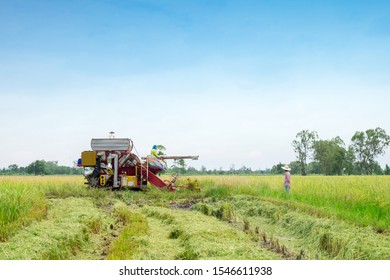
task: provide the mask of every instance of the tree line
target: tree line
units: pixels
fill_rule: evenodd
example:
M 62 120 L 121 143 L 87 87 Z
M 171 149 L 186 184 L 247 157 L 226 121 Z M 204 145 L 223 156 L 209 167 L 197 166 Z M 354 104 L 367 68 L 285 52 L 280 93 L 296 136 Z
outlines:
M 25 167 L 21 167 L 16 164 L 11 164 L 6 168 L 0 169 L 0 175 L 66 175 L 81 174 L 84 172 L 81 168 L 65 166 L 58 165 L 58 161 L 54 161 L 36 160 Z
M 253 169 L 249 167 L 243 166 L 237 169 L 233 165 L 227 170 L 222 169 L 222 166 L 218 169 L 207 169 L 204 165 L 199 169 L 192 167 L 187 167 L 185 163 L 181 165 L 174 164 L 166 170 L 164 174 L 172 174 L 195 175 L 259 175 L 272 174 L 269 168 L 263 170 L 261 169 Z
M 358 175 L 383 174 L 390 175 L 390 169 L 387 164 L 383 170 L 376 160 L 377 157 L 385 154 L 385 150 L 390 144 L 390 137 L 383 128 L 378 127 L 364 131 L 358 131 L 351 137 L 351 144 L 347 147 L 344 141 L 338 136 L 331 139 L 324 140 L 319 138 L 316 131 L 303 130 L 298 133 L 292 144 L 297 160 L 291 163 L 292 172 L 304 175 L 309 174 L 340 175 L 345 174 L 350 175 L 354 174 Z M 280 166 L 275 166 L 271 169 L 276 169 Z
M 319 139 L 317 131 L 303 130 L 297 133 L 296 137 L 292 142 L 292 146 L 296 155 L 296 161 L 290 162 L 289 165 L 292 173 L 305 175 L 310 174 L 337 175 L 368 175 L 372 174 L 383 175 L 390 175 L 390 168 L 387 164 L 383 170 L 376 160 L 377 157 L 385 154 L 385 150 L 390 144 L 390 137 L 383 128 L 378 127 L 364 131 L 358 131 L 351 137 L 351 144 L 347 146 L 341 137 L 337 136 L 331 139 Z M 235 169 L 233 164 L 229 170 L 217 169 L 208 170 L 203 165 L 200 170 L 191 167 L 186 168 L 185 162 L 183 160 L 174 162 L 172 167 L 168 169 L 167 173 L 192 174 L 211 174 L 215 175 L 234 174 L 282 174 L 284 165 L 280 162 L 269 169 L 261 170 L 256 170 L 243 166 L 239 169 Z
M 364 131 L 358 131 L 351 137 L 351 144 L 347 147 L 344 141 L 338 136 L 331 139 L 319 139 L 317 131 L 301 130 L 292 142 L 292 146 L 296 155 L 296 160 L 289 163 L 292 173 L 305 175 L 310 174 L 339 175 L 361 175 L 380 174 L 390 175 L 390 168 L 387 164 L 383 170 L 376 160 L 377 157 L 385 154 L 385 150 L 390 144 L 390 136 L 386 133 L 384 129 L 378 127 Z M 229 170 L 217 169 L 208 169 L 203 165 L 199 170 L 193 167 L 188 167 L 183 159 L 173 161 L 173 165 L 164 172 L 168 174 L 207 175 L 244 175 L 279 174 L 283 173 L 282 163 L 275 164 L 272 168 L 252 170 L 251 168 L 244 166 L 237 169 L 232 164 Z M 25 167 L 20 167 L 15 164 L 10 165 L 6 168 L 0 169 L 0 175 L 29 174 L 37 175 L 74 174 L 82 174 L 84 169 L 76 167 L 60 166 L 57 161 L 37 160 Z M 159 155 L 164 155 L 165 147 L 161 145 L 157 145 L 157 151 Z

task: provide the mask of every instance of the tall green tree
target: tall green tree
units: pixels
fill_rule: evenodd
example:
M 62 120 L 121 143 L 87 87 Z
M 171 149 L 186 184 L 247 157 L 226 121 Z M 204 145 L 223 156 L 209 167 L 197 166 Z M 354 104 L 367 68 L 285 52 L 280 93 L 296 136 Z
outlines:
M 384 170 L 384 174 L 386 175 L 390 175 L 390 168 L 387 163 Z
M 60 169 L 60 167 L 58 165 L 58 161 L 45 161 L 45 170 L 47 174 L 61 174 Z
M 300 172 L 300 163 L 297 161 L 293 161 L 289 163 L 289 168 L 290 166 L 291 170 L 290 172 L 293 174 L 299 174 Z M 284 173 L 284 170 L 281 171 Z M 306 170 L 308 171 L 310 170 Z M 306 172 L 308 173 L 310 172 Z M 309 164 L 308 165 L 309 167 Z
M 283 172 L 284 172 L 282 168 L 284 166 L 280 161 L 279 163 L 273 166 L 272 165 L 271 172 L 273 174 L 283 174 Z
M 43 160 L 37 160 L 35 161 L 26 167 L 26 172 L 30 174 L 38 175 L 42 175 L 46 174 L 46 170 L 45 161 Z
M 315 161 L 311 161 L 313 162 L 309 162 L 307 166 L 307 173 L 310 174 L 321 174 L 321 168 L 319 162 Z
M 351 146 L 349 146 L 347 150 L 345 155 L 344 168 L 344 172 L 349 175 L 357 173 L 356 168 L 356 163 L 355 165 L 356 158 L 353 147 Z
M 313 149 L 314 142 L 318 139 L 318 135 L 316 131 L 303 130 L 297 134 L 295 140 L 293 140 L 292 145 L 296 154 L 297 159 L 300 164 L 301 169 L 301 173 L 302 175 L 306 175 L 307 173 L 306 168 L 307 170 L 307 159 L 311 156 Z
M 344 165 L 346 153 L 345 145 L 341 138 L 337 136 L 337 137 L 330 140 L 321 140 L 315 141 L 314 146 L 314 159 L 318 161 L 321 171 L 326 175 L 341 175 L 343 172 Z
M 175 159 L 171 168 L 169 169 L 173 172 L 181 174 L 185 174 L 186 172 L 186 164 L 184 159 Z
M 377 127 L 376 129 L 369 129 L 364 132 L 360 131 L 356 132 L 353 136 L 351 140 L 352 142 L 351 146 L 355 153 L 357 161 L 358 166 L 362 174 L 371 174 L 375 173 L 378 164 L 375 160 L 375 158 L 385 153 L 385 149 L 390 145 L 390 136 L 386 134 L 385 130 L 381 128 Z
M 162 145 L 157 145 L 157 146 L 156 150 L 158 155 L 160 156 L 165 155 L 166 147 Z
M 19 166 L 15 164 L 12 164 L 8 166 L 8 170 L 12 173 L 16 173 L 14 174 L 18 173 L 19 169 Z

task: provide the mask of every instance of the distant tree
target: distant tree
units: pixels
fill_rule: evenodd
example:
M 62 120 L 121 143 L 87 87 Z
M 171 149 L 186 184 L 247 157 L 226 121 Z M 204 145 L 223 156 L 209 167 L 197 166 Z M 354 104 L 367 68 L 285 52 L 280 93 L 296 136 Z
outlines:
M 264 174 L 271 174 L 271 169 L 270 168 L 266 168 L 263 173 Z
M 171 171 L 175 172 L 176 173 L 185 174 L 186 172 L 186 164 L 184 160 L 185 159 L 175 159 L 172 168 L 171 166 Z
M 45 166 L 45 170 L 47 174 L 63 174 L 65 173 L 61 172 L 60 173 L 61 169 L 58 165 L 58 161 L 44 161 Z
M 155 145 L 157 146 L 156 150 L 158 155 L 160 156 L 165 155 L 166 148 L 164 147 L 166 146 L 160 145 Z
M 19 172 L 19 168 L 18 165 L 14 164 L 12 164 L 8 166 L 8 168 L 9 172 L 15 174 Z
M 385 149 L 390 145 L 390 136 L 386 134 L 385 129 L 379 128 L 366 130 L 365 132 L 357 132 L 353 135 L 352 140 L 351 146 L 355 153 L 357 161 L 358 166 L 362 174 L 374 174 L 377 167 L 377 163 L 375 160 L 376 157 L 385 153 Z
M 291 173 L 294 174 L 299 174 L 301 170 L 301 167 L 299 162 L 297 161 L 292 161 L 294 162 L 290 162 L 289 166 L 291 169 Z M 284 172 L 283 169 L 282 172 Z M 308 173 L 310 173 L 309 171 Z
M 344 163 L 344 173 L 349 175 L 357 173 L 356 163 L 355 165 L 356 158 L 353 147 L 351 146 L 350 145 L 346 151 Z
M 77 167 L 74 163 L 73 167 L 66 166 L 62 166 L 58 165 L 58 161 L 53 161 L 37 160 L 25 167 L 19 167 L 18 165 L 14 164 L 8 166 L 8 169 L 3 168 L 3 170 L 0 170 L 0 174 L 7 174 L 12 175 L 19 174 L 23 174 L 27 173 L 28 174 L 41 175 L 64 174 L 82 174 L 84 169 Z
M 283 172 L 284 172 L 282 168 L 285 165 L 280 162 L 278 164 L 274 165 L 271 169 L 271 174 L 283 174 Z
M 314 159 L 318 161 L 321 170 L 323 174 L 328 175 L 341 175 L 343 171 L 346 152 L 345 145 L 341 138 L 337 136 L 337 137 L 330 140 L 321 140 L 315 141 L 313 146 L 314 150 Z
M 199 172 L 196 168 L 192 167 L 188 167 L 186 171 L 186 174 L 190 174 L 194 175 L 199 173 Z
M 233 163 L 230 167 L 229 172 L 229 174 L 235 174 L 236 172 L 235 166 Z
M 390 167 L 386 164 L 384 171 L 385 176 L 386 175 L 390 175 Z
M 35 169 L 34 166 L 34 162 L 30 164 L 26 167 L 26 173 L 30 174 L 34 174 Z
M 238 170 L 239 175 L 240 174 L 251 174 L 252 172 L 251 168 L 249 168 L 244 165 Z
M 384 175 L 384 171 L 379 164 L 379 163 L 376 162 L 374 166 L 374 170 L 373 174 L 378 175 Z
M 298 162 L 300 163 L 301 174 L 306 176 L 307 172 L 306 170 L 307 164 L 307 160 L 310 156 L 312 151 L 313 151 L 313 145 L 314 143 L 318 138 L 317 132 L 313 131 L 305 130 L 303 130 L 297 134 L 295 140 L 293 140 L 292 145 L 296 154 Z
M 321 170 L 319 162 L 315 161 L 311 161 L 313 162 L 309 162 L 307 166 L 307 170 L 308 174 L 321 174 Z
M 35 161 L 26 167 L 26 172 L 30 174 L 38 175 L 42 175 L 46 174 L 45 161 L 43 160 L 37 160 Z

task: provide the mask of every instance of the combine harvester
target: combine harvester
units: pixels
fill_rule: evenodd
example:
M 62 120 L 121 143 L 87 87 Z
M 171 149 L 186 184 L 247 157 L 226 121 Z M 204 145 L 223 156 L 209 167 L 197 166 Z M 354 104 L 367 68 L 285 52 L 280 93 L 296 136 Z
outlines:
M 157 175 L 166 169 L 165 159 L 188 159 L 197 160 L 199 156 L 167 156 L 163 155 L 158 157 L 151 155 L 141 158 L 132 152 L 134 146 L 132 140 L 128 138 L 115 138 L 111 132 L 109 138 L 99 138 L 91 140 L 91 145 L 92 151 L 86 151 L 82 152 L 81 157 L 78 161 L 78 166 L 84 167 L 84 173 L 87 185 L 93 188 L 105 188 L 114 190 L 119 189 L 128 189 L 143 190 L 148 188 L 148 182 L 158 188 L 173 191 L 179 187 L 187 187 L 193 189 L 199 189 L 197 182 L 188 182 L 188 185 L 180 186 L 174 186 L 177 175 L 170 181 L 160 179 Z

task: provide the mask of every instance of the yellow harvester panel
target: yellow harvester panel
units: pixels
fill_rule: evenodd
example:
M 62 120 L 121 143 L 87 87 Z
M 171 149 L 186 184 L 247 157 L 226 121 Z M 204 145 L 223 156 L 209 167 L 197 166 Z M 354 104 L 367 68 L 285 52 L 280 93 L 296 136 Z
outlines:
M 136 176 L 126 176 L 127 178 L 127 186 L 129 187 L 133 187 L 137 185 L 137 180 Z
M 85 151 L 83 152 L 82 153 L 82 163 L 81 161 L 82 166 L 95 166 L 96 164 L 96 152 L 94 151 Z
M 133 187 L 137 186 L 137 177 L 135 176 L 129 176 L 123 175 L 121 178 L 121 186 L 124 187 Z

